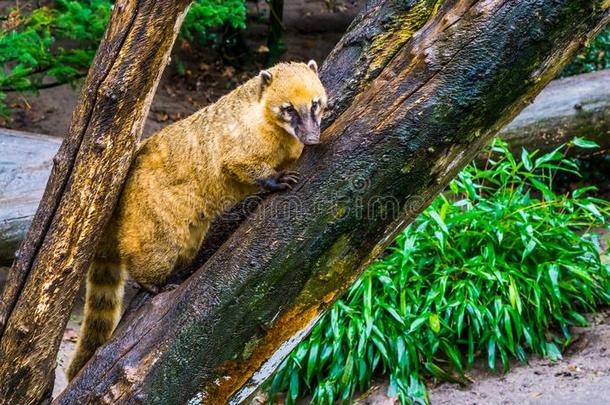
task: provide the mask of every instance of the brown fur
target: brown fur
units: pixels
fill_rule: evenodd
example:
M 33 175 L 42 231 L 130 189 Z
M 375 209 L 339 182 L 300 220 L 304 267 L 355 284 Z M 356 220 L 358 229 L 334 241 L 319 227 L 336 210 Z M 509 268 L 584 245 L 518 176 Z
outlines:
M 143 142 L 131 167 L 117 207 L 104 234 L 88 276 L 85 315 L 76 354 L 67 372 L 71 380 L 93 354 L 95 350 L 109 338 L 120 316 L 124 278 L 125 273 L 143 286 L 158 286 L 163 284 L 178 265 L 191 261 L 198 250 L 212 219 L 236 202 L 253 193 L 268 179 L 278 180 L 278 173 L 299 158 L 304 145 L 288 126 L 288 119 L 279 112 L 287 103 L 303 111 L 312 108 L 312 99 L 321 100 L 322 109 L 327 100 L 324 89 L 318 78 L 315 62 L 308 65 L 301 63 L 280 64 L 245 83 L 213 104 L 182 120 L 167 127 Z

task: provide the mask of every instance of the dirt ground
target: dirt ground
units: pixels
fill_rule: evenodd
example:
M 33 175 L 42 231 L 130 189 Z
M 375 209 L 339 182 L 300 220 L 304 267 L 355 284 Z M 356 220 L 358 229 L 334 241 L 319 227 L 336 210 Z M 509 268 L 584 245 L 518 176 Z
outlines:
M 529 365 L 514 364 L 508 374 L 495 374 L 481 366 L 471 371 L 468 376 L 475 382 L 465 387 L 444 383 L 430 386 L 430 399 L 433 404 L 582 404 L 594 405 L 610 403 L 610 310 L 592 317 L 591 327 L 575 329 L 576 339 L 560 361 L 554 362 L 542 359 L 531 359 Z M 245 37 L 250 49 L 255 50 L 251 62 L 237 67 L 220 59 L 218 54 L 211 50 L 193 50 L 178 41 L 174 54 L 184 60 L 186 67 L 186 76 L 180 76 L 173 65 L 166 69 L 152 105 L 144 130 L 145 136 L 149 136 L 161 128 L 188 115 L 216 99 L 259 71 L 263 55 L 256 52 L 264 45 L 265 29 L 264 25 L 250 24 Z M 339 39 L 363 1 L 295 0 L 286 2 L 285 17 L 287 51 L 282 59 L 305 61 L 313 58 L 320 63 Z M 78 99 L 78 86 L 65 85 L 42 91 L 37 95 L 11 94 L 8 99 L 14 108 L 12 120 L 4 125 L 15 129 L 64 137 L 68 130 L 72 111 Z M 72 317 L 64 335 L 59 353 L 54 397 L 67 385 L 64 370 L 75 347 L 82 310 L 78 307 Z M 363 404 L 390 404 L 396 401 L 385 396 L 387 382 L 382 381 L 356 402 Z M 258 7 L 264 7 L 264 1 L 258 1 Z
M 433 404 L 461 405 L 474 404 L 610 404 L 610 309 L 592 317 L 590 328 L 574 328 L 575 342 L 570 346 L 562 359 L 556 362 L 537 358 L 531 360 L 529 365 L 514 365 L 508 374 L 498 376 L 482 367 L 474 370 L 469 376 L 476 382 L 469 386 L 465 387 L 444 383 L 430 390 L 430 399 Z
M 511 404 L 562 405 L 566 404 L 581 405 L 602 405 L 610 403 L 610 309 L 590 317 L 591 325 L 585 328 L 574 328 L 575 341 L 564 354 L 562 360 L 554 361 L 531 357 L 528 365 L 514 362 L 507 374 L 491 372 L 482 362 L 466 374 L 474 383 L 462 387 L 453 383 L 428 384 L 431 405 L 500 405 Z M 382 380 L 355 402 L 360 405 L 379 404 L 389 405 L 398 402 L 384 395 L 387 391 L 387 381 Z

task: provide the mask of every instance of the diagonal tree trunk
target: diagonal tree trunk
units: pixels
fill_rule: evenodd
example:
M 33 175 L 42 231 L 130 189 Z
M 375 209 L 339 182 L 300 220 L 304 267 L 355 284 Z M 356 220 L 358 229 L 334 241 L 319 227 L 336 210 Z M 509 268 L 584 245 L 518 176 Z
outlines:
M 600 149 L 589 149 L 573 148 L 569 150 L 570 155 L 584 157 L 610 150 L 610 69 L 597 72 L 589 73 L 552 81 L 536 98 L 532 104 L 527 107 L 509 124 L 498 133 L 517 153 L 524 147 L 529 150 L 550 151 L 578 136 L 593 140 L 600 145 Z M 0 265 L 10 265 L 16 249 L 26 233 L 40 199 L 52 165 L 52 159 L 61 142 L 60 138 L 0 129 L 0 143 L 5 149 L 8 159 L 0 162 Z M 213 248 L 203 252 L 203 256 L 208 257 L 220 246 L 218 242 L 211 245 Z M 230 215 L 231 223 L 236 226 L 234 215 Z M 226 230 L 226 224 L 221 224 L 219 230 Z M 341 91 L 352 90 L 348 88 Z
M 370 1 L 320 71 L 332 98 L 332 110 L 325 124 L 324 144 L 308 150 L 298 166 L 304 177 L 294 191 L 267 198 L 185 284 L 176 290 L 156 296 L 131 313 L 108 344 L 102 347 L 56 402 L 62 404 L 107 403 L 238 403 L 244 401 L 272 372 L 321 315 L 395 235 L 423 209 L 496 132 L 533 99 L 585 39 L 595 34 L 610 18 L 610 1 L 580 0 L 541 1 L 537 0 L 446 0 L 435 17 L 413 35 L 414 31 L 436 11 L 436 1 Z
M 73 115 L 70 132 L 53 161 L 54 165 L 44 196 L 10 273 L 0 304 L 0 404 L 37 403 L 50 395 L 59 344 L 78 290 L 94 251 L 102 228 L 110 216 L 125 178 L 157 84 L 190 1 L 184 0 L 119 0 L 114 5 L 111 20 L 86 81 L 79 104 Z

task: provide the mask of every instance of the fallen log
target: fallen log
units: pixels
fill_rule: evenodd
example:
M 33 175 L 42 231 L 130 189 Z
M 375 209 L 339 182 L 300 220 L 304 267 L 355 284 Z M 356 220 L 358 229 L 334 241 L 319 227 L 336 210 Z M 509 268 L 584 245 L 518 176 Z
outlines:
M 175 291 L 160 294 L 134 311 L 55 402 L 60 404 L 107 403 L 242 403 L 273 371 L 277 365 L 306 334 L 310 327 L 406 223 L 410 222 L 480 150 L 483 145 L 553 78 L 586 37 L 593 35 L 610 20 L 609 3 L 583 0 L 538 1 L 466 0 L 444 1 L 438 14 L 414 35 L 402 25 L 416 9 L 423 22 L 436 10 L 437 3 L 428 1 L 399 2 L 372 0 L 352 26 L 347 37 L 361 29 L 365 36 L 340 42 L 320 71 L 333 99 L 333 109 L 325 126 L 323 145 L 308 150 L 298 166 L 303 178 L 293 191 L 267 197 L 201 268 Z M 383 52 L 370 59 L 362 57 L 378 39 Z M 346 82 L 354 92 L 337 91 Z M 425 5 L 431 8 L 426 17 L 420 12 Z
M 553 81 L 541 93 L 530 106 L 525 109 L 507 126 L 499 133 L 509 144 L 513 150 L 518 151 L 523 147 L 531 151 L 536 149 L 546 152 L 550 151 L 576 137 L 582 137 L 596 142 L 600 145 L 600 149 L 589 149 L 571 148 L 572 155 L 583 156 L 610 149 L 610 69 L 597 72 L 584 74 Z
M 518 152 L 522 146 L 529 150 L 539 149 L 549 151 L 577 136 L 593 140 L 600 145 L 601 149 L 571 149 L 571 153 L 582 156 L 610 149 L 610 69 L 552 81 L 536 98 L 533 103 L 526 108 L 509 124 L 499 134 Z M 2 158 L 0 162 L 0 265 L 10 265 L 13 259 L 15 250 L 23 238 L 42 195 L 51 166 L 51 160 L 61 142 L 59 138 L 0 129 L 0 145 L 2 149 Z M 337 93 L 345 90 L 340 88 Z
M 41 198 L 53 164 L 52 160 L 60 146 L 61 142 L 60 138 L 14 131 L 0 128 L 0 148 L 1 152 L 0 161 L 0 265 L 10 265 L 17 249 L 28 229 Z

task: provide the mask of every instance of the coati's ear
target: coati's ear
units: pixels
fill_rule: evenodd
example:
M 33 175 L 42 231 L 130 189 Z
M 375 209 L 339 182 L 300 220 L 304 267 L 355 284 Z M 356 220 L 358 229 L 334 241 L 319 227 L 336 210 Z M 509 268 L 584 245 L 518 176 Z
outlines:
M 267 70 L 261 70 L 259 74 L 259 76 L 261 79 L 261 88 L 263 89 L 271 84 L 273 77 L 271 73 Z
M 318 74 L 318 68 L 317 64 L 314 60 L 310 60 L 307 64 L 307 65 L 314 73 Z
M 259 99 L 262 99 L 264 93 L 266 88 L 272 83 L 273 77 L 272 73 L 270 71 L 266 70 L 261 70 L 258 76 L 259 76 L 261 81 L 259 91 Z

